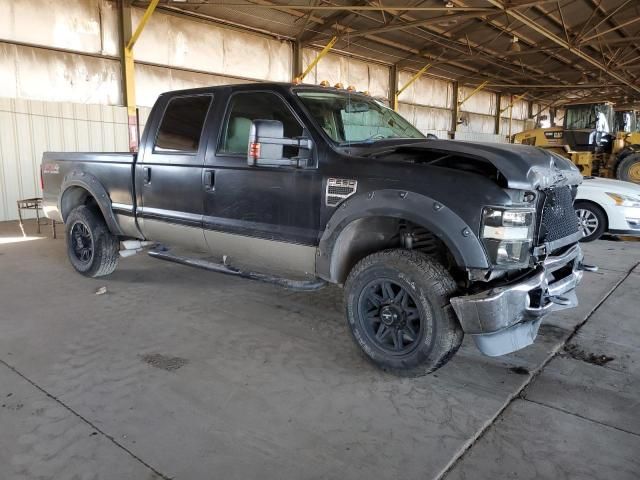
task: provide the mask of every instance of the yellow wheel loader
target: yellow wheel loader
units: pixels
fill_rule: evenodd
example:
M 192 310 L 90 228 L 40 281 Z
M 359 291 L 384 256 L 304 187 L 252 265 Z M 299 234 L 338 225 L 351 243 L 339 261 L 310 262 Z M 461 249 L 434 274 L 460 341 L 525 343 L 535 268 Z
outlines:
M 518 133 L 512 136 L 512 142 L 533 145 L 549 149 L 570 159 L 581 171 L 584 176 L 593 175 L 629 181 L 640 184 L 640 126 L 635 111 L 629 110 L 615 111 L 612 104 L 608 103 L 570 105 L 566 107 L 563 127 L 539 128 Z

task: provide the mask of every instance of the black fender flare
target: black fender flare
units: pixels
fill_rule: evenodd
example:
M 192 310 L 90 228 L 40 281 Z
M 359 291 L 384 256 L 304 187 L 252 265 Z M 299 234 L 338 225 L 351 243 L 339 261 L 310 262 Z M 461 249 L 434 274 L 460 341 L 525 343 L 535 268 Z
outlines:
M 440 202 L 421 194 L 402 190 L 386 189 L 358 194 L 344 201 L 331 216 L 320 239 L 316 264 L 316 273 L 322 278 L 335 283 L 342 283 L 344 275 L 340 268 L 341 256 L 345 255 L 344 246 L 340 245 L 340 237 L 347 227 L 354 222 L 367 217 L 388 217 L 407 220 L 428 229 L 443 241 L 452 254 L 458 266 L 465 268 L 487 269 L 489 266 L 484 247 L 472 228 L 454 212 Z
M 117 221 L 113 212 L 110 197 L 103 185 L 95 176 L 82 171 L 72 171 L 64 177 L 61 187 L 61 194 L 58 200 L 58 210 L 65 221 L 66 219 L 63 213 L 63 199 L 68 190 L 73 187 L 80 187 L 87 191 L 95 200 L 100 210 L 111 233 L 115 235 L 124 235 Z

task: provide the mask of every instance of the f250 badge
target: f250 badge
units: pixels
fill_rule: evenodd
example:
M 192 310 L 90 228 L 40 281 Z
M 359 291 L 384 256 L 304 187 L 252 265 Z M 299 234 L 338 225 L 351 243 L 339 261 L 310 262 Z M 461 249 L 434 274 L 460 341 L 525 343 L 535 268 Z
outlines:
M 43 174 L 59 174 L 59 168 L 60 170 L 59 164 L 45 164 L 43 167 Z

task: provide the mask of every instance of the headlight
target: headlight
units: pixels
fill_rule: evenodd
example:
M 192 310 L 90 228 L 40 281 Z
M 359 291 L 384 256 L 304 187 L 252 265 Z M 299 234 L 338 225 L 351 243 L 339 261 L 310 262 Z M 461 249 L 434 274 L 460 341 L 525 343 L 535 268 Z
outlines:
M 492 261 L 495 265 L 506 266 L 524 266 L 528 264 L 533 235 L 535 210 L 529 209 L 505 209 L 490 207 L 484 207 L 481 230 L 481 237 Z
M 610 197 L 611 197 L 618 206 L 631 207 L 640 207 L 640 198 L 636 197 L 608 192 L 604 192 Z

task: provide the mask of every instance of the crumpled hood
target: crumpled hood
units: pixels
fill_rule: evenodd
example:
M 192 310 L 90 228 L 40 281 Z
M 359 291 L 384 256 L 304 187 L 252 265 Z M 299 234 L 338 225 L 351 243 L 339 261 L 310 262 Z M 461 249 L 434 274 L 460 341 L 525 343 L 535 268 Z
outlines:
M 582 175 L 576 166 L 567 159 L 542 148 L 517 144 L 505 144 L 461 141 L 457 140 L 428 140 L 418 143 L 409 144 L 402 150 L 420 151 L 421 149 L 461 155 L 490 162 L 505 178 L 509 188 L 518 189 L 545 189 L 552 186 L 577 185 L 582 182 Z

